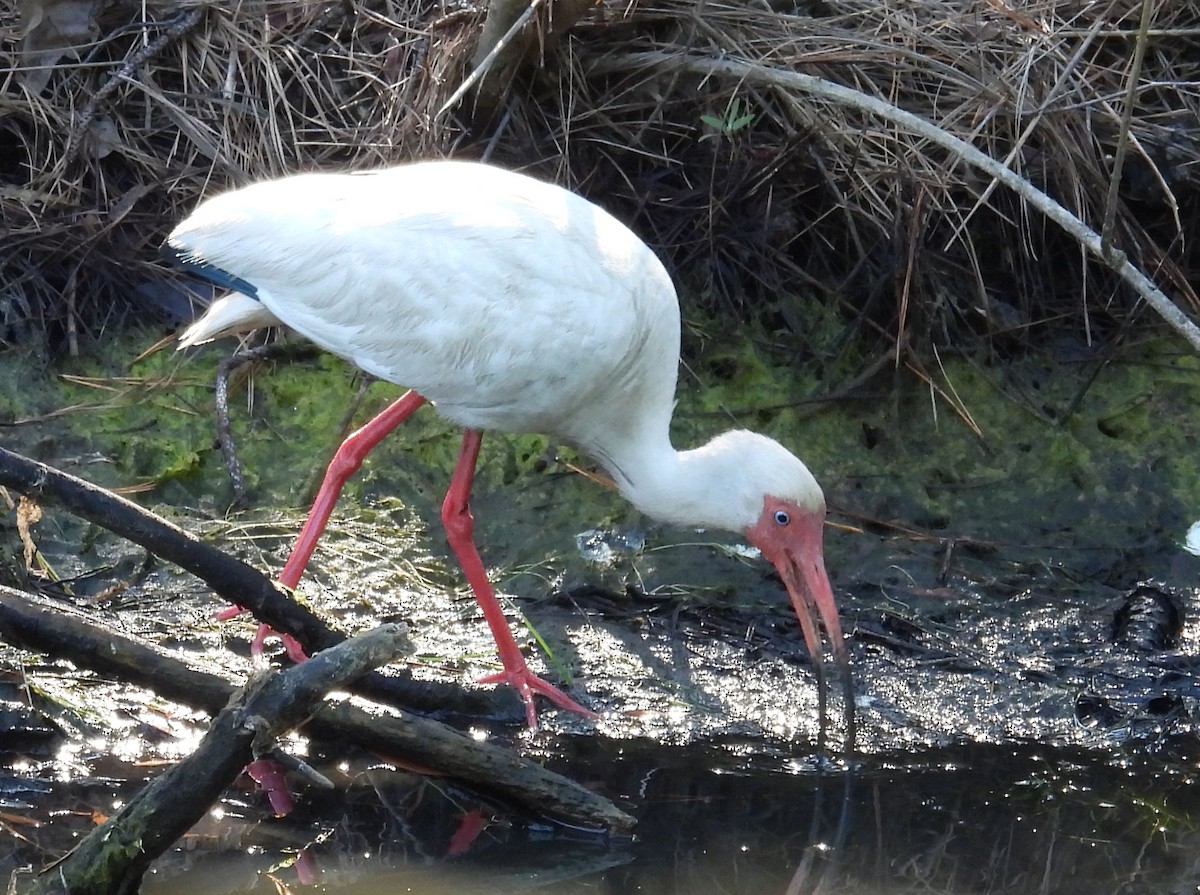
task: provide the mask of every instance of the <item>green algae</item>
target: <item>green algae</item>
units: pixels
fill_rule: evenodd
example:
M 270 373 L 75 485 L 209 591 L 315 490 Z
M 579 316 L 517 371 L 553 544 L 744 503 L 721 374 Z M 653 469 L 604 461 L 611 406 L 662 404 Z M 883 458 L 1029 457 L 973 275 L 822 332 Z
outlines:
M 1069 541 L 1106 549 L 1155 542 L 1166 548 L 1200 509 L 1200 473 L 1194 460 L 1200 436 L 1200 360 L 1171 341 L 1148 341 L 1113 357 L 1061 362 L 1034 356 L 999 363 L 967 354 L 942 358 L 921 378 L 901 366 L 838 401 L 816 401 L 831 384 L 820 364 L 783 355 L 769 333 L 750 328 L 739 340 L 707 341 L 695 367 L 682 374 L 674 437 L 680 446 L 691 446 L 732 425 L 755 428 L 773 435 L 805 459 L 824 486 L 835 518 L 853 524 L 881 522 L 975 542 L 1002 541 L 1042 550 Z M 28 385 L 7 391 L 0 413 L 14 419 L 47 418 L 38 428 L 42 453 L 87 447 L 107 461 L 94 467 L 102 484 L 151 487 L 147 502 L 228 504 L 233 495 L 214 436 L 213 388 L 216 363 L 231 351 L 227 342 L 184 354 L 165 349 L 134 361 L 156 334 L 133 330 L 84 357 L 59 363 L 57 378 L 44 375 L 48 365 L 18 351 L 0 355 L 0 373 Z M 231 390 L 232 432 L 256 505 L 303 508 L 334 447 L 359 388 L 353 369 L 331 355 L 313 361 L 256 365 L 235 377 Z M 475 492 L 476 508 L 500 563 L 515 564 L 536 540 L 547 555 L 561 555 L 566 531 L 639 522 L 618 497 L 553 463 L 552 454 L 586 466 L 586 460 L 538 435 L 485 437 Z M 375 451 L 346 488 L 351 507 L 393 498 L 427 520 L 434 519 L 459 448 L 459 432 L 431 410 L 423 410 Z M 352 422 L 359 425 L 401 393 L 396 385 L 376 381 L 366 389 Z M 830 535 L 835 558 L 846 540 Z M 64 406 L 75 411 L 49 418 Z

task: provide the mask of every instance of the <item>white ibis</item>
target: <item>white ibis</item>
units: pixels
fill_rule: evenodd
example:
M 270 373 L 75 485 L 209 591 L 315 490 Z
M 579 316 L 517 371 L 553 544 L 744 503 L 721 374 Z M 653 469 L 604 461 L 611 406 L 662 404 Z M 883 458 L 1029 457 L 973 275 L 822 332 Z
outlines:
M 474 543 L 468 500 L 483 430 L 544 433 L 576 446 L 601 464 L 635 508 L 665 522 L 740 532 L 776 567 L 787 590 L 818 673 L 824 653 L 819 626 L 823 626 L 845 683 L 848 736 L 852 737 L 852 695 L 846 649 L 823 558 L 822 533 L 826 507 L 821 489 L 805 465 L 776 441 L 750 431 L 732 430 L 693 450 L 676 451 L 669 436 L 679 358 L 680 314 L 672 280 L 656 256 L 633 232 L 597 206 L 565 189 L 481 163 L 428 161 L 362 173 L 308 173 L 262 182 L 207 199 L 170 234 L 165 249 L 169 256 L 218 285 L 237 290 L 218 301 L 180 337 L 181 347 L 280 322 L 377 377 L 412 389 L 347 439 L 332 460 L 317 499 L 279 580 L 295 587 L 345 481 L 375 444 L 427 401 L 466 432 L 441 512 L 446 532 L 496 642 L 504 670 L 483 680 L 512 684 L 524 702 L 530 727 L 536 726 L 535 692 L 566 709 L 592 714 L 528 669 L 496 598 Z

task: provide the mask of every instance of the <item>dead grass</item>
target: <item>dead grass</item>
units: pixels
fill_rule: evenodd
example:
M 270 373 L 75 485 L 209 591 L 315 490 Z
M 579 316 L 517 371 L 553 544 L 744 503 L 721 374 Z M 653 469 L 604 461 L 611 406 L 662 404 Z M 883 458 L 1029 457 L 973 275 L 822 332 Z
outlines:
M 817 75 L 913 113 L 1007 164 L 1099 232 L 1107 225 L 1110 241 L 1189 313 L 1200 312 L 1194 284 L 1200 113 L 1200 39 L 1195 2 L 1156 1 L 1138 68 L 1132 66 L 1143 5 L 1139 0 L 1030 0 L 1019 7 L 996 0 L 832 0 L 806 7 L 675 0 L 600 3 L 558 42 L 533 40 L 534 53 L 496 115 L 472 124 L 439 111 L 467 74 L 487 8 L 379 0 L 356 4 L 120 2 L 76 4 L 70 49 L 57 48 L 43 25 L 68 4 L 40 0 L 20 23 L 13 3 L 0 4 L 5 75 L 0 99 L 0 208 L 0 337 L 12 341 L 33 326 L 75 343 L 129 310 L 173 323 L 190 315 L 188 292 L 155 261 L 162 235 L 205 193 L 247 180 L 313 167 L 368 167 L 419 157 L 457 153 L 531 168 L 585 192 L 624 218 L 663 254 L 687 288 L 687 298 L 728 314 L 752 312 L 793 343 L 827 355 L 848 339 L 874 333 L 881 347 L 914 347 L 986 336 L 998 345 L 1049 334 L 1108 340 L 1138 316 L 1134 294 L 1072 239 L 1004 187 L 926 138 L 835 100 L 760 79 L 705 71 L 704 60 L 742 59 L 750 68 Z M 1124 151 L 1118 191 L 1110 196 L 1115 159 Z M 814 333 L 813 306 L 830 311 L 828 319 Z

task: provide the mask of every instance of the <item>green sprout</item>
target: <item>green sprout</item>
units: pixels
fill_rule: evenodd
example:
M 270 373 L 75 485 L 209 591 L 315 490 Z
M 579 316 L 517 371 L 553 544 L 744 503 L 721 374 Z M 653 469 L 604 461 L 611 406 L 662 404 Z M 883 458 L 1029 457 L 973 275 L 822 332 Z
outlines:
M 748 127 L 757 116 L 749 110 L 749 105 L 743 106 L 742 100 L 736 96 L 731 97 L 722 115 L 701 115 L 701 122 L 713 128 L 715 132 L 703 134 L 699 140 L 703 141 L 718 136 L 733 136 Z

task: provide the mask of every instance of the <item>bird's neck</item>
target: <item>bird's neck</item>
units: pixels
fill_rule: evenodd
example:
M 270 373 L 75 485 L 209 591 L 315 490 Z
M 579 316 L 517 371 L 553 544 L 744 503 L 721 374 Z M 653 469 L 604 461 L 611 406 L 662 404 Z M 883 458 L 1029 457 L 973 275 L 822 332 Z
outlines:
M 711 449 L 711 444 L 690 450 L 677 451 L 664 433 L 657 438 L 643 441 L 636 448 L 617 457 L 605 458 L 605 465 L 625 497 L 641 512 L 657 520 L 682 526 L 740 531 L 746 522 L 726 498 L 723 485 L 729 480 L 724 457 Z

